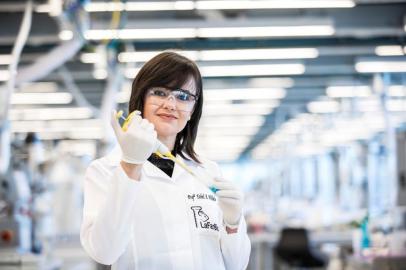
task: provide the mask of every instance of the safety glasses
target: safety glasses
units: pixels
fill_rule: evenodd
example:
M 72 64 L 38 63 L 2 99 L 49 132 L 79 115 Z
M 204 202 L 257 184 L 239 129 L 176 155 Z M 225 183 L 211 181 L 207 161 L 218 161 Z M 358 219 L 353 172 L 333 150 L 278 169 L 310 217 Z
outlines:
M 161 106 L 164 102 L 172 97 L 175 102 L 176 100 L 176 108 L 181 111 L 188 111 L 188 112 L 192 111 L 194 104 L 197 99 L 197 95 L 195 95 L 186 90 L 180 89 L 169 89 L 161 87 L 155 87 L 147 90 L 147 97 L 149 97 L 150 102 L 156 105 Z

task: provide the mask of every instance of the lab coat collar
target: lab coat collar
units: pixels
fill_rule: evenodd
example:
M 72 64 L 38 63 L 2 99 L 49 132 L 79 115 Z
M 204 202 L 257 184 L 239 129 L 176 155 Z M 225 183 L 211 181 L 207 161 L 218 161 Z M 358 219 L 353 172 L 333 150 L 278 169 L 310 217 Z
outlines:
M 171 181 L 176 182 L 178 178 L 183 176 L 184 174 L 188 174 L 188 172 L 183 168 L 177 164 L 175 163 L 174 169 L 172 174 L 172 178 L 167 175 L 161 170 L 148 161 L 144 163 L 143 170 L 146 176 L 153 177 L 162 177 Z M 187 166 L 190 168 L 192 168 L 196 166 L 194 162 L 187 160 L 183 158 L 178 154 L 177 153 L 176 158 L 182 162 Z M 187 156 L 186 154 L 183 155 Z
M 175 163 L 174 170 L 171 178 L 158 168 L 150 162 L 146 161 L 143 166 L 143 171 L 146 176 L 152 177 L 167 178 L 168 180 L 175 181 L 184 174 L 187 173 L 182 167 Z M 114 167 L 119 166 L 121 159 L 122 152 L 118 144 L 113 149 L 105 158 L 108 165 Z M 187 160 L 183 158 L 177 153 L 176 158 L 188 166 L 188 167 L 193 168 L 198 165 L 192 160 Z M 183 153 L 188 159 L 190 157 L 185 153 Z

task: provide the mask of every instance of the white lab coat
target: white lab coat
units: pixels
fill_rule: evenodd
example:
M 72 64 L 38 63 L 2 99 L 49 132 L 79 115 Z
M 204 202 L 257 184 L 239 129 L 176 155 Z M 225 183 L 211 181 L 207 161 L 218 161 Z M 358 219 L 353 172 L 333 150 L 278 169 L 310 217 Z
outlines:
M 176 164 L 171 178 L 148 161 L 143 165 L 140 182 L 129 179 L 120 166 L 121 150 L 117 147 L 111 154 L 92 162 L 87 171 L 84 189 L 85 196 L 83 218 L 81 229 L 81 242 L 84 248 L 93 259 L 102 264 L 113 265 L 112 269 L 124 270 L 128 269 L 135 270 L 241 270 L 247 267 L 250 251 L 250 242 L 247 235 L 245 219 L 241 217 L 238 233 L 227 234 L 222 223 L 222 213 L 217 203 L 216 196 L 204 185 Z M 204 159 L 202 166 L 190 161 L 185 161 L 178 155 L 177 157 L 196 173 L 203 170 L 214 176 L 219 176 L 220 172 L 216 163 Z

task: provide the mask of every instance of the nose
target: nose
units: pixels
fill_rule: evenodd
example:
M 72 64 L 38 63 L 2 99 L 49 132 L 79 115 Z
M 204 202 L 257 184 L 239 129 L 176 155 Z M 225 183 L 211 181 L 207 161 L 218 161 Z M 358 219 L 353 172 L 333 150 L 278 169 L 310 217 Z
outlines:
M 164 101 L 163 106 L 163 108 L 166 108 L 171 110 L 175 110 L 176 108 L 176 100 L 174 96 L 173 95 L 169 95 Z

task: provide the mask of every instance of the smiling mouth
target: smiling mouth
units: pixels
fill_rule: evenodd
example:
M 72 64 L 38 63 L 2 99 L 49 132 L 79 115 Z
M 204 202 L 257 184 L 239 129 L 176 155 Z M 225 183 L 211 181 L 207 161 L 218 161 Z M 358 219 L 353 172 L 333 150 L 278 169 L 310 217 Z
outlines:
M 169 119 L 176 120 L 177 118 L 175 116 L 171 115 L 162 114 L 158 114 L 158 116 L 165 119 Z

